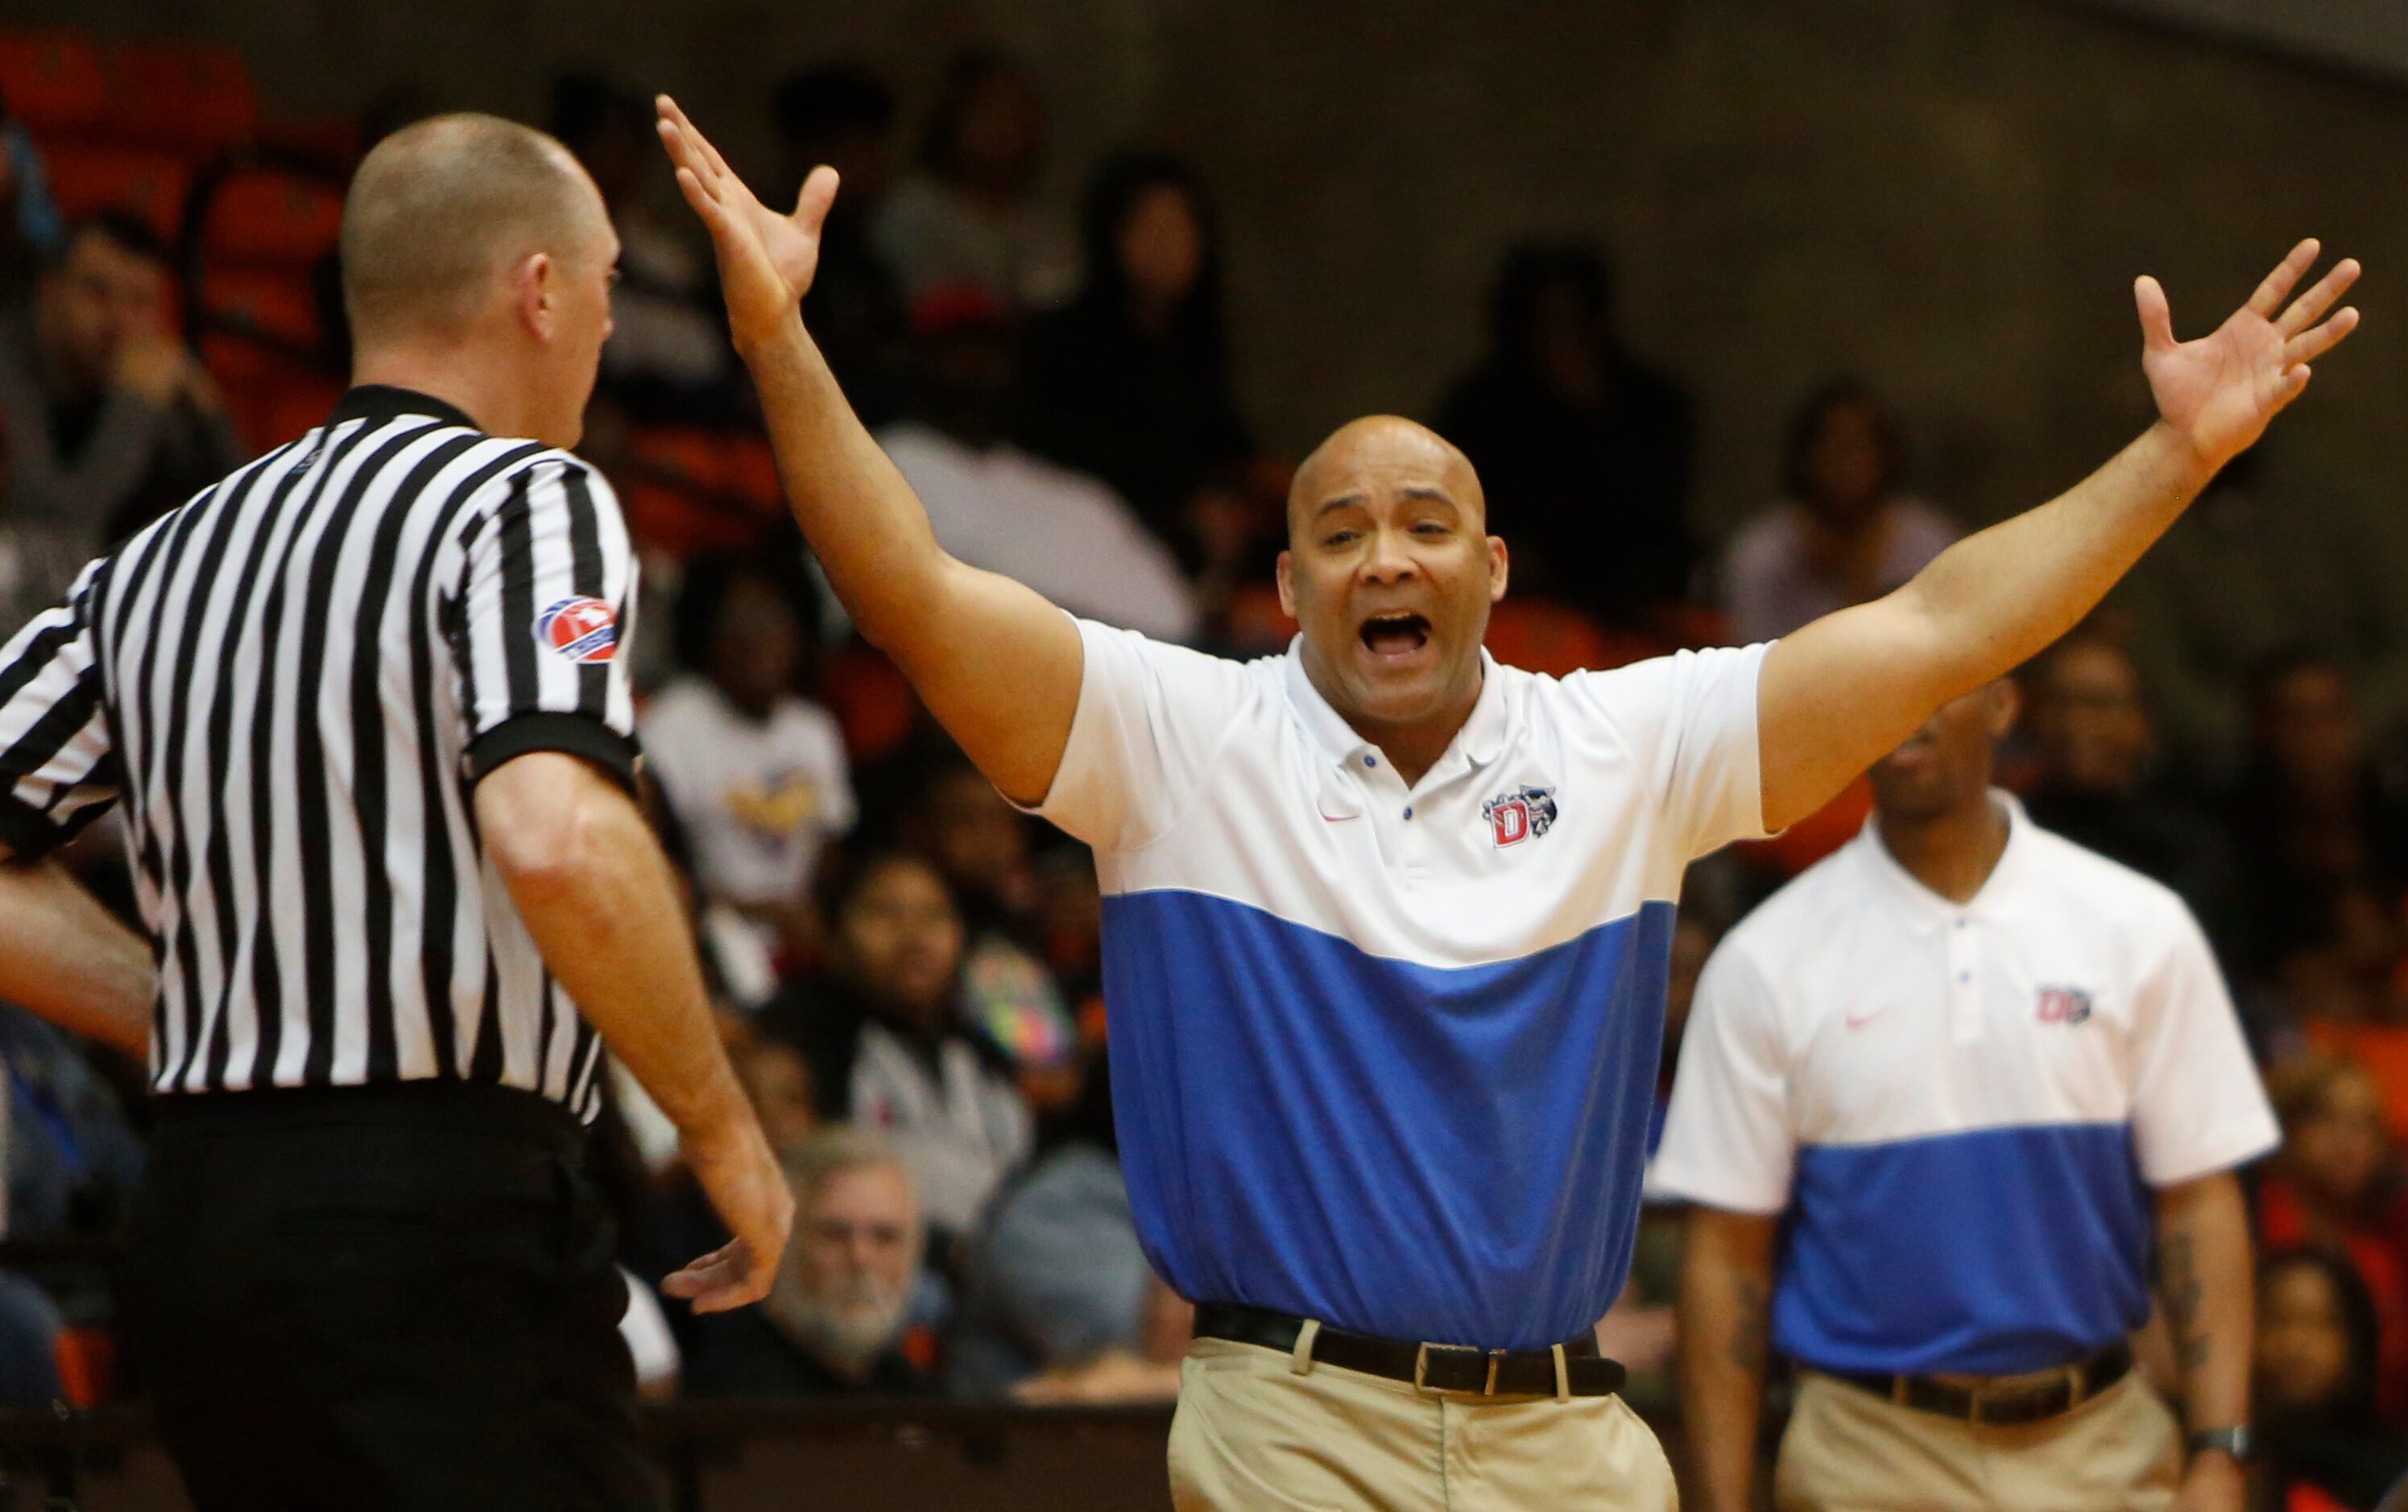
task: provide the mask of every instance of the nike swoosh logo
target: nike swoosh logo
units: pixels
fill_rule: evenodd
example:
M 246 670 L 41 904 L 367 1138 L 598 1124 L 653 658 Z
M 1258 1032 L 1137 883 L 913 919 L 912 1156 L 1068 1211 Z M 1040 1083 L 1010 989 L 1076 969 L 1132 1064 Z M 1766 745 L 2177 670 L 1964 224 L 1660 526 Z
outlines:
M 1852 1013 L 1845 1016 L 1844 1021 L 1846 1029 L 1854 1031 L 1882 1015 L 1886 1009 L 1886 1006 L 1882 1008 L 1877 1008 L 1869 1013 L 1859 1015 Z

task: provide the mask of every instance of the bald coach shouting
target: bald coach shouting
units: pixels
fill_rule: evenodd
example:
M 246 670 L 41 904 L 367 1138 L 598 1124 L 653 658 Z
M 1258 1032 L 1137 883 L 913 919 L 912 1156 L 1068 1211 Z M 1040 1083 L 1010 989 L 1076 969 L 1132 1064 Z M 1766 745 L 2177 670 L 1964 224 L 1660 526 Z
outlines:
M 618 507 L 602 478 L 572 455 L 609 321 L 616 240 L 593 183 L 556 141 L 493 117 L 449 116 L 404 129 L 366 156 L 344 207 L 343 290 L 356 341 L 354 384 L 324 425 L 232 476 L 98 563 L 0 654 L 0 995 L 149 1052 L 158 1117 L 124 1301 L 164 1434 L 202 1512 L 351 1509 L 630 1509 L 653 1505 L 633 1428 L 633 1372 L 615 1328 L 625 1303 L 607 1210 L 581 1161 L 608 1045 L 668 1113 L 735 1242 L 669 1280 L 699 1308 L 733 1307 L 765 1294 L 791 1221 L 788 1191 L 719 1047 L 670 875 L 634 803 L 627 646 L 635 572 Z M 113 803 L 123 811 L 149 945 L 115 926 L 42 856 Z
M 1898 592 L 1813 624 L 1773 646 L 1693 653 L 1556 680 L 1498 664 L 1481 649 L 1489 606 L 1508 590 L 1507 545 L 1487 533 L 1480 483 L 1459 451 L 1417 424 L 1380 417 L 1342 427 L 1297 473 L 1278 586 L 1302 631 L 1286 655 L 1239 665 L 1070 618 L 1025 588 L 947 557 L 904 481 L 854 419 L 799 316 L 836 176 L 816 170 L 790 216 L 764 208 L 666 100 L 661 128 L 684 194 L 712 233 L 736 342 L 759 388 L 794 509 L 851 613 L 1001 791 L 1095 846 L 1104 892 L 1106 990 L 1120 1143 L 1137 1223 L 1154 1263 L 1198 1309 L 1170 1450 L 1173 1494 L 1182 1508 L 1670 1507 L 1672 1478 L 1590 1332 L 1622 1286 L 1633 1241 L 1677 888 L 1693 857 L 1807 816 L 1943 703 L 2002 674 L 2070 627 L 2309 379 L 2307 364 L 2353 328 L 2353 310 L 2323 318 L 2358 270 L 2345 261 L 2291 303 L 2318 250 L 2304 242 L 2215 334 L 2179 345 L 2156 282 L 2138 289 L 2157 424 L 2068 495 L 1959 544 Z

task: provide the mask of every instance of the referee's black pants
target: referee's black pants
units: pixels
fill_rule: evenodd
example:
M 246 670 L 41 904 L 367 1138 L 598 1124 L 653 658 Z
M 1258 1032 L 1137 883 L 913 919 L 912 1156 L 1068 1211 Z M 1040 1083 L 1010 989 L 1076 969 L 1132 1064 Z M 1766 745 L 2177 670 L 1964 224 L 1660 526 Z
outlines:
M 583 1132 L 568 1114 L 532 1094 L 488 1085 L 431 1082 L 397 1086 L 163 1097 L 122 1289 L 129 1339 L 150 1388 L 158 1427 L 199 1512 L 650 1512 L 659 1501 L 635 1431 L 633 1365 L 616 1330 L 626 1298 L 613 1258 L 615 1224 L 582 1166 Z

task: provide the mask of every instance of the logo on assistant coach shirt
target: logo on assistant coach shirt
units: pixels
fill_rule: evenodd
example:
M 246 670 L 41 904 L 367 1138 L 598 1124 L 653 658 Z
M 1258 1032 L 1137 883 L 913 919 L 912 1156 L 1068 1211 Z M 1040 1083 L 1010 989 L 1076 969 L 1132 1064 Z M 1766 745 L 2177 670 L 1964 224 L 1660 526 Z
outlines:
M 1526 787 L 1488 800 L 1483 805 L 1483 816 L 1490 823 L 1495 845 L 1502 849 L 1545 834 L 1559 815 L 1552 788 Z
M 593 596 L 576 596 L 557 602 L 538 615 L 534 630 L 538 641 L 571 662 L 585 664 L 607 663 L 614 657 L 617 640 L 615 612 L 606 601 Z
M 2060 1023 L 2070 1026 L 2080 1025 L 2091 1016 L 2093 1004 L 2092 995 L 2085 990 L 2068 987 L 2049 987 L 2041 989 L 2039 995 L 2038 1019 L 2042 1023 Z

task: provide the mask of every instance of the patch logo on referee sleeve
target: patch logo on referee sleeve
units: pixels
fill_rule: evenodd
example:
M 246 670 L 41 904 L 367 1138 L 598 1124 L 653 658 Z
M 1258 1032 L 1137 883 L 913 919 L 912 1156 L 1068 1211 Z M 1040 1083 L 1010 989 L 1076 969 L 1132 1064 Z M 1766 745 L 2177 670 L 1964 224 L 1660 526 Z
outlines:
M 538 642 L 571 662 L 585 664 L 607 663 L 614 657 L 618 637 L 615 612 L 606 601 L 593 596 L 577 596 L 559 601 L 543 611 L 535 623 L 535 635 Z

